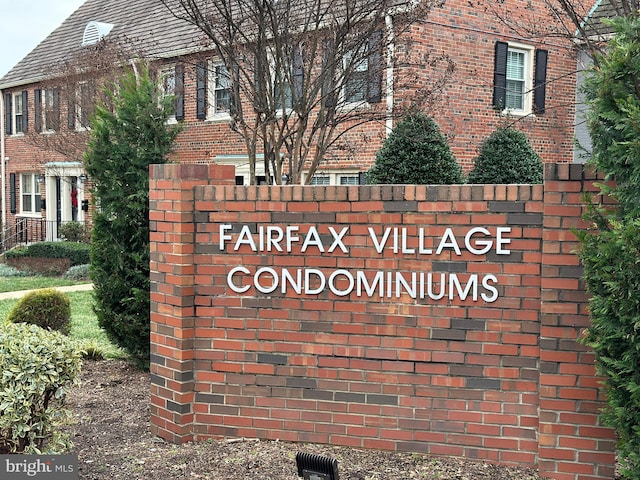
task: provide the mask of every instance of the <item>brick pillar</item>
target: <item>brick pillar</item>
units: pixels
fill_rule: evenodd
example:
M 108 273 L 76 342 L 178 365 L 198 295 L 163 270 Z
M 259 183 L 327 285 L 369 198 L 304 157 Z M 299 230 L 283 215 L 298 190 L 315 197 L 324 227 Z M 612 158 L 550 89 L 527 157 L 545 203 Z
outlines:
M 558 480 L 581 480 L 610 479 L 614 478 L 614 438 L 612 430 L 601 426 L 599 422 L 599 411 L 604 405 L 604 396 L 595 373 L 593 353 L 576 341 L 583 329 L 589 325 L 587 297 L 581 280 L 582 269 L 575 251 L 578 241 L 570 229 L 584 226 L 581 219 L 584 202 L 582 198 L 582 191 L 598 191 L 592 184 L 596 177 L 584 171 L 582 165 L 562 165 L 548 164 L 545 171 L 541 293 L 540 372 L 539 466 L 541 475 L 549 475 Z
M 235 170 L 233 166 L 190 164 L 165 164 L 150 166 L 150 235 L 151 327 L 151 431 L 173 443 L 183 443 L 193 439 L 193 415 L 192 406 L 194 399 L 193 352 L 194 336 L 194 255 L 195 239 L 194 212 L 195 208 L 194 187 L 200 185 L 235 185 Z

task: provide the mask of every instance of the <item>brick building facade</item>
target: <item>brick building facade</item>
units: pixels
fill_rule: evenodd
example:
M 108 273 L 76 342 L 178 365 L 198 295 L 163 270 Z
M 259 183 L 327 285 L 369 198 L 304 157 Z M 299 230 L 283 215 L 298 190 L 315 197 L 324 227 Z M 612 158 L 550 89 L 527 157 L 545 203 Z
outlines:
M 69 92 L 49 90 L 47 86 L 52 65 L 91 46 L 81 46 L 90 32 L 106 41 L 126 37 L 135 39 L 137 49 L 154 59 L 159 72 L 182 86 L 180 120 L 184 128 L 178 139 L 174 159 L 181 163 L 230 163 L 236 166 L 237 182 L 248 183 L 247 159 L 243 141 L 231 130 L 229 117 L 215 112 L 215 79 L 209 77 L 207 97 L 198 99 L 197 71 L 199 62 L 206 57 L 209 74 L 215 71 L 215 57 L 202 54 L 202 33 L 148 0 L 134 2 L 89 0 L 0 80 L 2 95 L 2 150 L 4 186 L 3 192 L 3 219 L 9 227 L 18 221 L 45 219 L 53 224 L 47 236 L 56 238 L 55 224 L 71 220 L 85 221 L 88 217 L 82 207 L 89 194 L 83 173 L 81 149 L 65 150 L 56 138 L 76 135 L 81 145 L 88 133 L 78 122 L 83 113 L 66 102 Z M 470 169 L 479 144 L 499 125 L 509 122 L 525 132 L 544 162 L 568 163 L 573 161 L 574 113 L 576 54 L 572 45 L 557 38 L 528 39 L 516 35 L 482 4 L 475 5 L 462 1 L 452 1 L 435 7 L 424 21 L 416 22 L 398 45 L 410 46 L 423 62 L 415 65 L 397 67 L 393 72 L 396 78 L 416 74 L 415 89 L 430 83 L 429 60 L 439 55 L 448 55 L 455 64 L 455 73 L 439 93 L 429 112 L 449 139 L 454 155 L 466 170 Z M 314 182 L 318 184 L 354 184 L 369 166 L 394 120 L 390 117 L 388 122 L 376 122 L 360 126 L 345 137 L 343 149 L 337 149 L 318 169 Z M 383 79 L 381 102 L 391 111 L 411 96 L 412 86 L 398 84 L 392 94 Z M 545 12 L 542 2 L 508 1 L 506 7 L 524 22 L 529 11 Z M 508 116 L 498 105 L 511 105 Z M 534 21 L 544 22 L 546 18 L 538 13 Z M 73 87 L 83 96 L 83 84 Z M 207 112 L 197 112 L 199 100 Z M 506 98 L 505 92 L 519 92 Z

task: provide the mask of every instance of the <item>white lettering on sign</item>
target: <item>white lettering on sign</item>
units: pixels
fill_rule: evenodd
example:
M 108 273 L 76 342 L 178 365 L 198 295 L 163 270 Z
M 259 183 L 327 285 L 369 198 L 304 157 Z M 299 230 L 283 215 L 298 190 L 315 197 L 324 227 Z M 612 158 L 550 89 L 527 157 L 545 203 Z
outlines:
M 497 277 L 491 273 L 486 275 L 454 273 L 358 270 L 354 271 L 338 268 L 328 272 L 315 268 L 284 268 L 262 267 L 252 270 L 244 265 L 232 267 L 227 276 L 227 285 L 235 293 L 244 294 L 253 289 L 262 294 L 294 292 L 298 295 L 317 295 L 327 289 L 336 296 L 347 296 L 355 292 L 358 297 L 362 296 L 386 298 L 398 298 L 402 295 L 408 295 L 412 298 L 439 300 L 443 298 L 490 302 L 496 301 L 499 295 Z M 438 256 L 449 252 L 457 257 L 467 253 L 478 256 L 492 252 L 498 255 L 509 255 L 511 240 L 508 236 L 511 232 L 511 227 L 496 227 L 491 230 L 484 227 L 472 227 L 457 236 L 451 226 L 437 235 L 429 235 L 428 227 L 418 227 L 413 234 L 408 227 L 384 227 L 381 231 L 368 226 L 368 240 L 378 254 L 390 254 L 408 256 L 414 259 L 424 255 Z M 327 226 L 323 233 L 314 225 L 303 230 L 297 225 L 278 226 L 272 225 L 259 225 L 253 228 L 244 224 L 239 230 L 230 224 L 220 224 L 217 242 L 221 251 L 231 249 L 234 253 L 244 247 L 256 253 L 268 252 L 288 254 L 298 250 L 301 254 L 334 253 L 349 254 L 349 226 L 338 228 Z M 362 239 L 354 243 L 361 246 Z
M 443 298 L 465 300 L 469 298 L 474 301 L 481 299 L 489 304 L 498 299 L 497 278 L 492 274 L 485 275 L 471 274 L 465 280 L 455 273 L 411 272 L 400 272 L 382 271 L 370 272 L 359 270 L 354 272 L 344 269 L 337 269 L 328 274 L 318 269 L 291 269 L 284 268 L 279 271 L 270 267 L 260 267 L 254 271 L 242 266 L 232 267 L 227 276 L 227 284 L 235 293 L 245 293 L 252 287 L 262 294 L 271 294 L 277 291 L 286 294 L 291 289 L 297 294 L 313 295 L 321 293 L 327 287 L 335 296 L 347 296 L 354 292 L 359 297 L 364 296 L 386 298 L 400 298 L 404 293 L 415 299 L 426 299 L 439 300 Z

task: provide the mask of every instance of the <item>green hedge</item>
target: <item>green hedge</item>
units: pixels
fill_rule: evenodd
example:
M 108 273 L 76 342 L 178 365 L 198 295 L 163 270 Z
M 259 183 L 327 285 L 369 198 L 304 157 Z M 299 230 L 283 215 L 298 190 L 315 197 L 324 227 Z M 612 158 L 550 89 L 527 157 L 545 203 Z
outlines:
M 90 264 L 90 244 L 71 242 L 38 242 L 25 247 L 18 247 L 6 252 L 6 258 L 34 257 L 41 258 L 56 258 L 69 259 L 71 266 Z

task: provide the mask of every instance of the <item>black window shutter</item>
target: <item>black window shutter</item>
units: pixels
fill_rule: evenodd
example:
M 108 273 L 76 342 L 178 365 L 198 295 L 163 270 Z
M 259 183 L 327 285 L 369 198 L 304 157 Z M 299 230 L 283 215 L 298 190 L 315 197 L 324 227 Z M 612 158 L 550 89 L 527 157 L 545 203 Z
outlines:
M 176 64 L 175 69 L 175 118 L 178 120 L 184 120 L 184 64 Z
M 42 90 L 37 88 L 34 92 L 34 125 L 35 129 L 38 133 L 42 132 Z
M 232 68 L 232 72 L 230 72 L 230 86 L 231 90 L 230 95 L 230 112 L 231 116 L 236 117 L 241 114 L 240 113 L 241 106 L 240 101 L 240 88 L 239 84 L 240 80 L 240 69 L 238 64 L 234 63 Z
M 28 93 L 25 89 L 25 91 L 22 91 L 22 107 L 23 111 L 22 118 L 23 131 L 25 134 L 28 130 Z
M 196 113 L 197 119 L 204 120 L 207 116 L 207 62 L 201 62 L 196 65 Z
M 507 43 L 498 41 L 495 45 L 494 74 L 493 105 L 496 109 L 503 110 L 506 104 L 506 75 L 507 63 L 508 45 Z
M 9 93 L 5 93 L 5 130 L 6 134 L 11 135 L 12 133 L 12 95 Z
M 58 131 L 60 126 L 60 93 L 59 89 L 54 89 L 52 93 L 53 97 L 53 116 L 52 124 L 53 130 Z
M 299 104 L 304 91 L 304 62 L 302 49 L 301 45 L 294 48 L 293 57 L 293 99 L 296 104 Z
M 266 61 L 266 55 L 258 55 L 256 54 L 254 58 L 254 96 L 255 94 L 254 103 L 254 109 L 256 113 L 262 113 L 267 112 L 268 108 L 267 103 L 265 66 L 262 61 Z
M 75 100 L 76 102 L 75 96 L 72 92 L 68 92 L 67 99 L 67 127 L 71 130 L 75 129 Z
M 335 77 L 335 50 L 333 42 L 331 39 L 326 39 L 323 43 L 322 76 L 323 76 L 321 88 L 322 94 L 322 100 L 326 109 L 331 110 L 335 109 L 337 105 L 337 97 Z
M 373 32 L 369 40 L 368 70 L 367 101 L 370 103 L 379 103 L 382 98 L 382 48 L 383 32 L 378 30 Z
M 537 49 L 535 56 L 535 65 L 534 88 L 534 113 L 539 114 L 545 113 L 546 93 L 546 75 L 548 55 L 548 50 Z
M 16 195 L 16 174 L 14 173 L 10 173 L 10 193 L 10 212 L 15 214 L 17 212 Z

